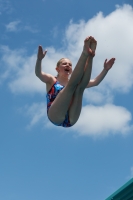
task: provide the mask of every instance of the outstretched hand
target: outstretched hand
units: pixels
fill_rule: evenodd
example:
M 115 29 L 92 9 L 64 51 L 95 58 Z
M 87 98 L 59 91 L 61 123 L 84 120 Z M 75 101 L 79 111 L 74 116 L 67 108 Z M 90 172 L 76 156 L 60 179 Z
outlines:
M 45 56 L 47 52 L 47 50 L 43 51 L 43 50 L 42 46 L 40 46 L 38 47 L 38 51 L 37 58 L 40 60 L 42 60 Z
M 104 69 L 107 71 L 111 69 L 115 61 L 115 58 L 111 58 L 111 59 L 107 61 L 107 59 L 105 60 L 104 65 Z

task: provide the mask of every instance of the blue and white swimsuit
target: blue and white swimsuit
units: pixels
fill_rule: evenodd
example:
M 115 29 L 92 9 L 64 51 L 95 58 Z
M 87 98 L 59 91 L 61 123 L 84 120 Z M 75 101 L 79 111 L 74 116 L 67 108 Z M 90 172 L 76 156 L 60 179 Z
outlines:
M 46 96 L 47 100 L 47 114 L 49 110 L 49 109 L 51 106 L 56 97 L 59 93 L 64 87 L 65 86 L 62 86 L 57 80 L 53 85 L 49 91 Z M 69 114 L 67 111 L 65 118 L 65 120 L 60 124 L 53 123 L 50 119 L 50 121 L 55 125 L 65 127 L 71 127 L 72 125 L 70 123 L 69 118 Z

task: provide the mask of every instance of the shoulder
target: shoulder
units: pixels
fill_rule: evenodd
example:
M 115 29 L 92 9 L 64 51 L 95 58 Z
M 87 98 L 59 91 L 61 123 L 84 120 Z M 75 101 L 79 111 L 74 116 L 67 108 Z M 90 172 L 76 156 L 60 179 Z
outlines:
M 41 73 L 38 77 L 42 82 L 46 83 L 46 86 L 48 84 L 49 85 L 53 84 L 56 80 L 56 79 L 53 75 L 42 72 Z
M 44 83 L 46 83 L 46 87 L 47 91 L 49 91 L 55 83 L 57 80 L 55 77 L 49 74 L 48 73 L 49 78 L 47 82 Z

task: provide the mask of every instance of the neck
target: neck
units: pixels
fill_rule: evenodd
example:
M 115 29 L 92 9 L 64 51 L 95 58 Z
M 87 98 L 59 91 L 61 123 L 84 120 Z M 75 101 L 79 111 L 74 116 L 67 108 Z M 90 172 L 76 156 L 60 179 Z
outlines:
M 66 86 L 67 82 L 68 84 L 69 78 L 68 80 L 69 76 L 63 76 L 57 75 L 57 79 L 62 85 Z

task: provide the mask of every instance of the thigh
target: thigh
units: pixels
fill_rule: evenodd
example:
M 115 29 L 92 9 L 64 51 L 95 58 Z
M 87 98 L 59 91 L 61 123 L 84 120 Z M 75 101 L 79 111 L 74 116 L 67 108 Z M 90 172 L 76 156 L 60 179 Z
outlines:
M 83 93 L 84 90 L 79 90 L 78 86 L 73 96 L 73 99 L 69 108 L 69 118 L 71 125 L 73 125 L 78 121 L 81 111 L 82 107 L 82 103 Z
M 64 122 L 65 117 L 71 103 L 72 99 L 75 89 L 73 86 L 73 88 L 69 87 L 69 85 L 66 86 L 66 87 L 61 90 L 57 96 L 49 109 L 48 114 L 49 119 L 53 122 L 56 123 L 62 123 L 63 120 Z

